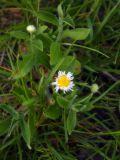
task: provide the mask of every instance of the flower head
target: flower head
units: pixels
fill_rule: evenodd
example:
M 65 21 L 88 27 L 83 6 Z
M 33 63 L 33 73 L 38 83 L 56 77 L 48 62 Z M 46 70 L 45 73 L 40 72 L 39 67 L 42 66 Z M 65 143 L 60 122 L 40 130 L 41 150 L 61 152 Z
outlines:
M 32 33 L 36 31 L 36 29 L 34 25 L 28 25 L 26 28 L 26 30 L 30 33 Z
M 72 90 L 72 89 L 74 85 L 73 80 L 74 78 L 72 73 L 70 72 L 69 71 L 66 75 L 65 71 L 60 71 L 59 70 L 58 75 L 55 80 L 56 81 L 51 84 L 56 86 L 55 87 L 56 92 L 58 92 L 58 90 L 62 90 L 64 93 L 68 91 Z
M 96 84 L 92 84 L 91 88 L 91 92 L 94 93 L 98 92 L 99 88 L 100 87 Z

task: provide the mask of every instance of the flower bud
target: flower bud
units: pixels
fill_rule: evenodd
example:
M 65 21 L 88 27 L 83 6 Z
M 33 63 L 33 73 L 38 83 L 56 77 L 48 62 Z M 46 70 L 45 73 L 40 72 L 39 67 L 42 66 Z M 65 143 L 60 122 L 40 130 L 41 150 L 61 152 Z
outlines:
M 26 30 L 30 33 L 32 33 L 36 31 L 36 29 L 34 25 L 28 25 L 26 28 Z
M 100 87 L 96 84 L 92 84 L 91 88 L 91 92 L 94 93 L 98 92 L 99 88 Z

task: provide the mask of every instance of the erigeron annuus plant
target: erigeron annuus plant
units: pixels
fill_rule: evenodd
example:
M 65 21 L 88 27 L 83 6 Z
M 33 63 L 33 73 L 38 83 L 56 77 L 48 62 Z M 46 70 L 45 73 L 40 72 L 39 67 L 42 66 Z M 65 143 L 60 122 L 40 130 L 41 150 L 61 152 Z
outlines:
M 67 142 L 69 133 L 70 136 L 76 125 L 77 119 L 77 112 L 83 112 L 89 110 L 89 103 L 93 95 L 93 93 L 88 94 L 88 95 L 80 100 L 78 97 L 80 90 L 76 82 L 76 77 L 79 77 L 81 68 L 80 60 L 75 57 L 72 51 L 73 44 L 79 40 L 84 40 L 89 36 L 90 29 L 86 28 L 75 28 L 70 21 L 67 21 L 68 16 L 71 18 L 64 8 L 64 13 L 61 5 L 61 3 L 58 7 L 58 18 L 53 14 L 48 15 L 48 17 L 41 20 L 49 23 L 55 27 L 56 25 L 56 30 L 53 32 L 52 27 L 48 26 L 40 21 L 37 26 L 33 25 L 28 25 L 26 32 L 24 27 L 24 31 L 11 31 L 10 36 L 24 44 L 26 48 L 26 52 L 24 54 L 20 49 L 16 58 L 16 65 L 12 64 L 12 59 L 11 62 L 11 66 L 13 70 L 11 78 L 14 82 L 14 86 L 11 92 L 12 92 L 15 97 L 15 101 L 19 102 L 20 110 L 21 112 L 15 110 L 10 106 L 6 105 L 7 111 L 13 116 L 12 124 L 17 123 L 20 129 L 21 129 L 21 133 L 28 147 L 31 148 L 31 143 L 34 136 L 34 130 L 39 127 L 44 123 L 46 119 L 50 119 L 54 120 L 59 118 L 63 123 Z M 71 43 L 67 43 L 67 38 L 69 38 L 70 42 Z M 2 109 L 6 108 L 3 105 Z M 72 27 L 72 29 L 69 28 Z

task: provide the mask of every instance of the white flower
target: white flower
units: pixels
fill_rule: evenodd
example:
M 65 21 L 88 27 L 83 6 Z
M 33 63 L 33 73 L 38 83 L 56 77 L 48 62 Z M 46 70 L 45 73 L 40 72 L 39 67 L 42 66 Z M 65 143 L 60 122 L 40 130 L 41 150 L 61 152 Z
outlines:
M 28 25 L 26 28 L 26 30 L 30 33 L 32 33 L 36 31 L 36 29 L 34 25 Z
M 55 89 L 57 93 L 59 91 L 57 90 L 62 90 L 64 93 L 68 91 L 72 91 L 72 89 L 74 85 L 73 80 L 74 78 L 72 73 L 70 72 L 69 71 L 66 75 L 65 71 L 60 71 L 59 70 L 58 75 L 55 80 L 55 82 L 52 82 L 52 85 L 55 85 Z

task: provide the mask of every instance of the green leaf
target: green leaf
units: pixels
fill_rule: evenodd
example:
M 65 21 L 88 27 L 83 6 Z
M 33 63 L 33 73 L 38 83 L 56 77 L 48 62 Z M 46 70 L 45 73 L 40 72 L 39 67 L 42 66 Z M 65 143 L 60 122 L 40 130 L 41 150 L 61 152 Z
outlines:
M 56 42 L 53 42 L 50 47 L 50 64 L 53 65 L 57 64 L 59 62 L 62 57 L 60 49 L 60 43 Z
M 72 110 L 78 112 L 80 112 L 82 107 L 87 107 L 81 104 L 76 104 L 72 106 Z
M 41 52 L 43 51 L 43 42 L 42 41 L 37 39 L 38 40 L 33 41 L 32 45 L 30 42 L 28 46 L 28 51 L 29 55 L 31 55 L 32 56 L 33 54 L 33 58 L 31 57 L 33 60 L 32 59 L 33 64 L 31 65 L 36 66 L 37 66 L 41 64 L 47 66 L 48 68 L 49 64 L 49 56 L 45 53 Z
M 74 129 L 76 125 L 76 112 L 72 110 L 70 110 L 67 118 L 67 129 L 69 136 L 71 134 Z
M 32 99 L 25 99 L 22 104 L 24 106 L 30 106 L 35 104 L 35 98 L 30 98 Z
M 36 51 L 35 59 L 34 60 L 34 64 L 35 66 L 39 66 L 41 64 L 47 66 L 45 67 L 49 67 L 49 58 L 46 54 L 41 52 L 41 53 Z
M 8 137 L 9 137 L 14 128 L 17 121 L 18 119 L 19 121 L 19 115 L 17 111 L 11 106 L 6 104 L 2 104 L 0 105 L 0 109 L 1 109 L 8 113 L 12 116 L 12 120 L 9 119 L 9 123 L 7 120 L 0 122 L 0 134 L 2 134 L 7 131 L 8 131 Z M 5 126 L 2 126 L 3 125 Z
M 28 33 L 21 31 L 11 31 L 10 34 L 10 36 L 15 38 L 18 39 L 28 39 L 29 37 Z
M 63 17 L 64 14 L 62 9 L 62 5 L 60 3 L 58 6 L 58 13 L 59 17 Z
M 49 118 L 54 120 L 58 118 L 59 118 L 60 114 L 61 116 L 61 112 L 60 108 L 55 105 L 54 105 L 52 106 L 51 106 L 44 112 L 45 116 Z
M 74 40 L 85 40 L 89 34 L 90 33 L 90 29 L 84 28 L 78 28 L 74 29 L 70 29 L 72 30 L 68 29 L 64 31 L 63 32 L 63 38 L 69 37 L 73 39 Z
M 84 112 L 82 113 L 87 112 L 93 109 L 94 107 L 94 105 L 90 102 L 86 103 L 81 104 L 83 103 L 80 104 L 76 104 L 72 106 L 72 110 L 76 111 L 77 112 Z
M 47 48 L 51 45 L 52 41 L 53 41 L 51 36 L 47 33 L 42 33 L 40 34 L 39 34 L 38 38 L 40 38 L 42 40 L 45 47 L 45 49 L 47 45 Z
M 81 64 L 80 63 L 75 57 L 71 56 L 67 56 L 64 60 L 62 64 L 59 68 L 59 70 L 62 70 L 69 71 L 75 74 L 79 74 L 81 70 Z
M 1 109 L 13 116 L 17 118 L 18 117 L 18 113 L 12 106 L 5 104 L 0 104 L 0 109 Z
M 36 49 L 41 50 L 39 51 L 43 51 L 43 42 L 39 39 L 35 40 L 34 39 L 30 45 L 32 46 L 30 47 L 32 51 L 32 47 L 34 51 L 34 49 Z
M 89 102 L 85 104 L 81 107 L 80 112 L 87 112 L 93 109 L 94 107 L 94 105 L 90 102 Z
M 45 22 L 47 22 L 57 26 L 58 24 L 58 20 L 56 16 L 50 12 L 42 10 L 41 11 L 40 9 L 39 14 L 35 12 L 35 15 L 41 20 Z
M 42 33 L 46 30 L 47 30 L 48 26 L 44 25 L 41 26 L 41 24 L 37 30 L 37 34 L 41 34 Z
M 11 120 L 9 119 L 3 119 L 5 120 L 0 120 L 0 136 L 6 133 L 8 130 L 11 123 Z
M 74 28 L 75 26 L 75 24 L 71 16 L 69 15 L 67 15 L 64 19 L 63 21 L 65 21 L 63 22 L 70 26 Z
M 70 103 L 67 99 L 61 96 L 57 96 L 57 101 L 60 107 L 67 109 L 69 107 L 69 103 Z
M 3 35 L 1 35 L 0 38 L 0 43 L 3 43 L 5 40 L 5 42 L 9 39 L 9 35 L 5 34 Z
M 23 60 L 18 61 L 18 65 L 17 68 L 13 73 L 13 77 L 14 79 L 18 79 L 23 77 L 31 71 L 34 65 L 34 55 L 32 54 L 27 54 L 23 56 Z
M 31 133 L 29 123 L 30 122 L 26 122 L 24 118 L 24 116 L 21 112 L 20 117 L 20 122 L 19 120 L 20 124 L 20 125 L 22 136 L 27 145 L 30 150 L 31 148 L 30 144 L 31 140 Z

